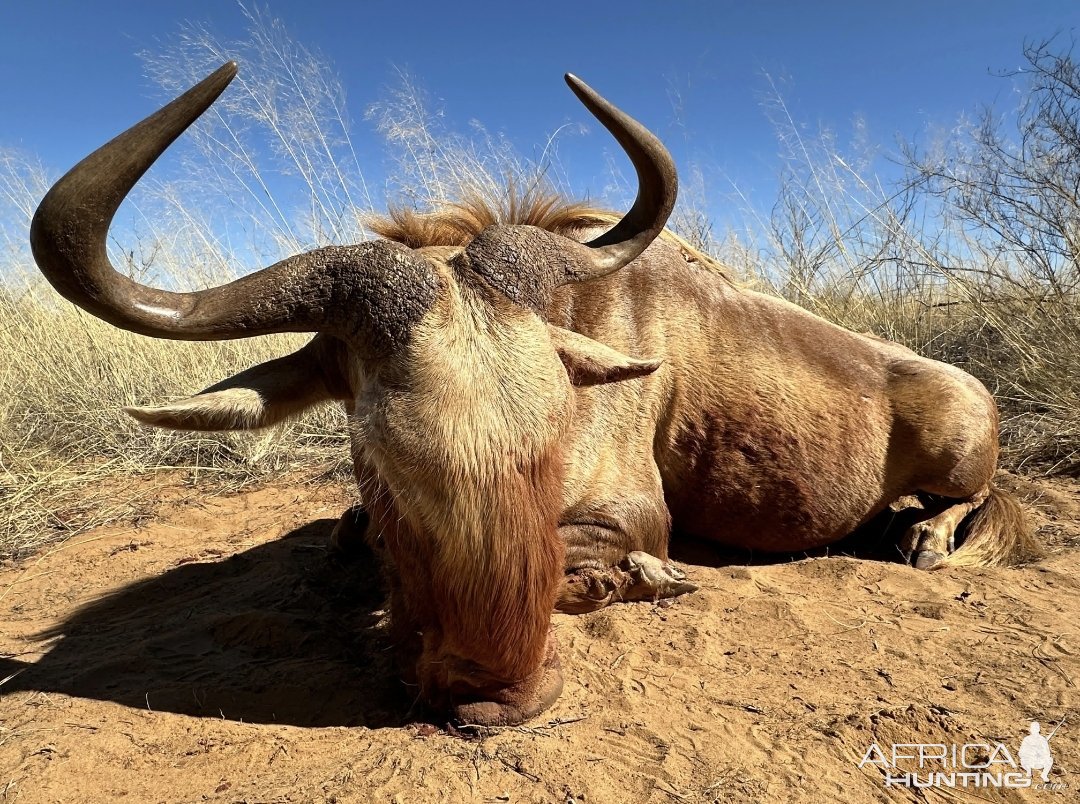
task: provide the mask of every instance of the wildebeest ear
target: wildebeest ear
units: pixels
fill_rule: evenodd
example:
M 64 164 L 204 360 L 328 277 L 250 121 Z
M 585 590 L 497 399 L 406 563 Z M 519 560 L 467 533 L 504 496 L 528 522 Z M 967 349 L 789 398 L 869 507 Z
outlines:
M 572 384 L 576 386 L 587 386 L 615 382 L 648 375 L 656 370 L 663 361 L 658 359 L 637 359 L 623 354 L 597 341 L 569 330 L 548 324 L 550 337 L 566 369 Z
M 338 371 L 336 360 L 327 361 L 326 343 L 319 336 L 302 349 L 290 355 L 259 364 L 216 384 L 194 396 L 159 407 L 124 407 L 125 412 L 144 423 L 165 428 L 194 431 L 249 430 L 271 426 L 320 402 L 348 397 Z

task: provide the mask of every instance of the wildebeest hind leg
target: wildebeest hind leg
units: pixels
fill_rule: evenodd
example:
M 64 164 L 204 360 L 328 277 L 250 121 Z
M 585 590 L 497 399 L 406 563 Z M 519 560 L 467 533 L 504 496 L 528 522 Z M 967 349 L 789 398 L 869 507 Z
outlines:
M 929 569 L 955 550 L 955 536 L 957 528 L 966 517 L 985 502 L 989 494 L 988 486 L 970 497 L 962 500 L 948 500 L 930 509 L 926 517 L 910 526 L 901 539 L 899 546 L 906 559 L 920 569 Z

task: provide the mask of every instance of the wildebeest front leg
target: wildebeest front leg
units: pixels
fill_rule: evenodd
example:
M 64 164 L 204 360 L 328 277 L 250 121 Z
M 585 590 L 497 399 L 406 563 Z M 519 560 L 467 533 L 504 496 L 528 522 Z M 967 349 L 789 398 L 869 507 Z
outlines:
M 611 557 L 611 543 L 596 551 L 598 556 L 582 560 L 580 553 L 585 530 L 589 531 L 589 542 L 596 538 L 594 526 L 568 526 L 561 529 L 568 546 L 569 567 L 556 601 L 556 610 L 566 613 L 584 613 L 597 610 L 613 603 L 668 598 L 694 591 L 699 587 L 686 580 L 685 574 L 673 564 L 644 551 L 630 551 L 614 562 Z M 596 540 L 603 543 L 618 533 L 604 529 L 604 536 Z
M 616 602 L 628 602 L 669 598 L 697 590 L 698 586 L 686 580 L 685 574 L 676 566 L 647 553 L 635 551 L 627 555 L 618 566 L 601 569 L 584 568 L 567 573 L 555 605 L 558 611 L 576 614 L 594 611 Z

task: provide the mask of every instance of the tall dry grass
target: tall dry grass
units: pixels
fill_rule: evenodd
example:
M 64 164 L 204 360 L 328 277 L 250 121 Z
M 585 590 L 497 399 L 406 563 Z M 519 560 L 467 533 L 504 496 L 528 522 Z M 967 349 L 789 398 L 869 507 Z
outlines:
M 828 131 L 808 139 L 777 93 L 769 106 L 781 151 L 781 192 L 770 210 L 746 203 L 747 227 L 718 233 L 710 219 L 708 187 L 691 180 L 671 224 L 680 234 L 732 266 L 749 281 L 855 330 L 874 332 L 974 372 L 995 393 L 1003 413 L 1006 466 L 1032 472 L 1075 472 L 1080 462 L 1080 307 L 1076 304 L 1075 195 L 1062 201 L 1058 183 L 1070 157 L 1078 166 L 1080 119 L 1071 60 L 1032 50 L 1042 83 L 1025 84 L 1027 105 L 1011 111 L 1021 136 L 1008 137 L 982 119 L 924 151 L 906 150 L 904 179 L 887 184 L 875 178 L 874 151 L 863 141 L 844 149 Z M 185 178 L 143 182 L 122 212 L 111 248 L 114 261 L 140 280 L 181 289 L 219 283 L 243 270 L 313 246 L 365 239 L 364 215 L 394 202 L 424 209 L 474 193 L 504 206 L 513 192 L 570 187 L 548 145 L 537 160 L 521 159 L 506 141 L 475 128 L 466 136 L 445 129 L 414 81 L 407 77 L 367 114 L 396 167 L 387 184 L 374 189 L 363 175 L 341 86 L 324 60 L 293 42 L 276 20 L 252 11 L 248 40 L 224 47 L 198 26 L 189 28 L 146 66 L 169 92 L 188 85 L 229 56 L 245 63 L 240 82 L 193 132 Z M 183 434 L 145 428 L 126 418 L 119 408 L 185 396 L 257 362 L 291 351 L 305 340 L 297 335 L 215 343 L 184 343 L 147 339 L 114 329 L 62 301 L 36 274 L 26 241 L 30 218 L 51 177 L 27 155 L 0 150 L 0 465 L 0 556 L 21 556 L 116 516 L 130 517 L 132 490 L 123 480 L 167 468 L 183 470 L 201 482 L 241 484 L 299 468 L 326 474 L 348 472 L 344 414 L 330 405 L 267 432 L 251 434 Z M 1042 224 L 1041 240 L 1026 239 L 1024 222 Z M 612 208 L 625 208 L 628 198 L 611 198 Z M 1048 94 L 1057 102 L 1048 108 L 1037 101 Z

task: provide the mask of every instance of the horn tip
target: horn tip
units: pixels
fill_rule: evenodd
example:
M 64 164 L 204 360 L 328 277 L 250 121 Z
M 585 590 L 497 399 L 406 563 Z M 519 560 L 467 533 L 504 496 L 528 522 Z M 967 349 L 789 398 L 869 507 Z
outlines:
M 577 76 L 570 72 L 564 73 L 564 79 L 568 86 L 577 93 L 578 92 L 588 89 L 588 85 Z
M 565 82 L 582 103 L 584 103 L 588 108 L 593 109 L 599 104 L 603 103 L 603 99 L 588 84 L 572 73 L 565 73 L 564 78 Z
M 200 82 L 200 86 L 210 86 L 217 87 L 218 94 L 233 81 L 238 72 L 238 63 L 234 60 L 230 60 L 225 62 Z
M 238 73 L 238 63 L 234 60 L 230 60 L 224 63 L 195 86 L 193 90 L 199 89 L 203 92 L 209 93 L 207 97 L 206 106 L 213 102 L 229 85 Z

